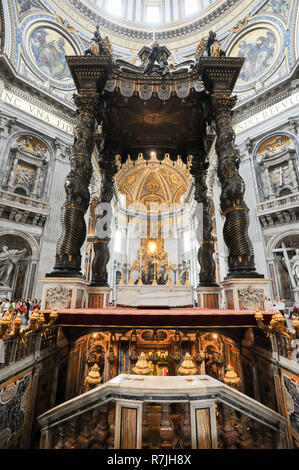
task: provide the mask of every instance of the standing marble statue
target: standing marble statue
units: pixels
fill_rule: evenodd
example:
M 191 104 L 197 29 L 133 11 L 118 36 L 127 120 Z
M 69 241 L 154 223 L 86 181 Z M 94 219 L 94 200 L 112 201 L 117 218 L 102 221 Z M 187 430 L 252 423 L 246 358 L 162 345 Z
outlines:
M 13 249 L 9 250 L 7 246 L 3 245 L 1 249 L 0 256 L 0 285 L 8 287 L 7 282 L 9 281 L 10 275 L 15 265 L 16 261 L 20 259 L 26 252 L 26 248 L 21 250 Z
M 296 253 L 292 258 L 290 261 L 291 266 L 292 268 L 292 272 L 296 286 L 298 286 L 299 288 L 299 249 L 296 249 Z

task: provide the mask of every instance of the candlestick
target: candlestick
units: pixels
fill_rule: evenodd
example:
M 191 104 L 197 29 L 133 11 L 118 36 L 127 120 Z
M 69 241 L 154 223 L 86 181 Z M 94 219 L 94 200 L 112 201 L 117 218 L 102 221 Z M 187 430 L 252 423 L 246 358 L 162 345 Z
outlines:
M 168 265 L 168 276 L 167 285 L 171 285 L 172 284 L 171 279 L 170 272 L 170 268 Z
M 154 263 L 154 279 L 152 285 L 157 285 L 156 272 L 156 263 Z

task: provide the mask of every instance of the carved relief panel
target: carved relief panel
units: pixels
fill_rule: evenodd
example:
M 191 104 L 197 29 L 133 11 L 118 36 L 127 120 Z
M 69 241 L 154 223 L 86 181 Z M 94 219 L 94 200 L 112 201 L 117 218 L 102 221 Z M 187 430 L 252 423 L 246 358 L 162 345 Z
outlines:
M 48 150 L 45 144 L 38 138 L 28 135 L 21 135 L 16 141 L 15 145 L 13 145 L 10 151 L 10 169 L 7 181 L 7 186 L 9 191 L 15 192 L 28 197 L 39 198 L 43 196 L 44 184 L 46 177 L 48 162 Z
M 262 289 L 258 289 L 252 286 L 247 287 L 249 288 L 238 290 L 239 303 L 241 311 L 242 310 L 247 310 L 264 309 L 264 290 Z
M 296 155 L 291 139 L 285 135 L 276 135 L 268 138 L 259 145 L 257 152 L 256 159 L 258 166 L 257 170 L 260 180 L 263 196 L 265 199 L 271 199 L 284 196 L 298 190 L 299 184 L 299 177 L 296 170 L 297 166 Z

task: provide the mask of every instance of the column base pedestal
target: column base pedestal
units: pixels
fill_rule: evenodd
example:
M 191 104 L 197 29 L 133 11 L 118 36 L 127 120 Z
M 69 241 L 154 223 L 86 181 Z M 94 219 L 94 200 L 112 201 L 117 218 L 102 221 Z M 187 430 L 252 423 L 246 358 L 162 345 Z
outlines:
M 250 272 L 243 271 L 245 272 L 239 271 L 234 271 L 236 272 L 229 273 L 225 280 L 230 279 L 260 279 L 264 278 L 264 274 L 260 274 L 254 271 L 252 272 L 248 271 Z
M 81 255 L 76 255 L 64 254 L 62 255 L 56 254 L 56 260 L 53 272 L 46 274 L 46 277 L 55 278 L 55 277 L 62 278 L 81 278 L 85 279 L 81 272 Z
M 205 286 L 201 285 L 195 289 L 197 293 L 197 299 L 198 307 L 203 308 L 215 309 L 219 309 L 220 303 L 221 288 L 216 284 L 214 285 Z
M 74 279 L 74 278 L 78 279 L 82 279 L 84 280 L 86 279 L 84 275 L 82 273 L 78 273 L 70 271 L 61 272 L 59 271 L 54 271 L 50 273 L 46 273 L 46 278 L 70 278 Z
M 91 287 L 109 287 L 108 282 L 106 282 L 92 281 L 90 284 Z
M 269 297 L 268 286 L 271 284 L 272 280 L 259 277 L 257 278 L 229 278 L 229 277 L 220 283 L 225 292 L 227 305 L 227 309 L 238 310 L 251 310 L 255 311 L 257 309 L 264 310 L 264 300 Z
M 38 279 L 39 283 L 43 284 L 43 289 L 41 303 L 41 310 L 64 309 L 68 309 L 87 308 L 87 294 L 86 289 L 88 285 L 88 281 L 83 278 L 71 277 L 73 278 L 65 277 L 51 277 L 47 277 Z
M 104 308 L 109 306 L 109 297 L 110 293 L 113 289 L 108 286 L 98 286 L 91 284 L 86 288 L 88 299 L 88 308 L 93 308 L 97 309 Z

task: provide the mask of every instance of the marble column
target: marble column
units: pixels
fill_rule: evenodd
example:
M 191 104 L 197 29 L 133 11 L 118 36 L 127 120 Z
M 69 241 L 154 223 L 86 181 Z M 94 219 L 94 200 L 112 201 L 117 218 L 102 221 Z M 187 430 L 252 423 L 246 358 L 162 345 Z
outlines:
M 38 167 L 36 173 L 34 184 L 34 186 L 32 192 L 32 197 L 38 197 L 38 192 L 42 170 L 40 167 Z
M 12 166 L 11 169 L 9 176 L 8 185 L 8 189 L 11 190 L 13 189 L 13 185 L 14 181 L 15 173 L 18 162 L 18 158 L 16 156 L 13 160 Z M 14 153 L 16 153 L 16 149 L 14 149 Z
M 269 168 L 267 166 L 264 171 L 265 171 L 265 174 L 268 187 L 268 196 L 269 198 L 273 198 L 275 195 L 274 193 L 272 184 L 269 172 Z
M 236 103 L 237 98 L 234 96 L 230 96 L 218 93 L 211 94 L 211 100 L 214 112 L 214 118 L 216 126 L 216 143 L 215 147 L 218 158 L 218 175 L 221 185 L 222 191 L 220 199 L 221 203 L 221 209 L 226 219 L 223 230 L 224 240 L 229 250 L 228 262 L 229 268 L 228 278 L 251 278 L 264 277 L 255 272 L 254 252 L 253 247 L 248 235 L 249 219 L 248 214 L 249 210 L 244 200 L 245 184 L 238 171 L 240 163 L 238 152 L 234 145 L 235 135 L 232 125 L 232 110 Z
M 90 197 L 89 186 L 92 174 L 92 169 L 91 156 L 94 146 L 95 117 L 100 101 L 98 92 L 93 94 L 80 94 L 74 95 L 74 100 L 77 108 L 78 122 L 75 132 L 74 143 L 70 160 L 71 170 L 67 176 L 65 182 L 66 200 L 62 207 L 61 214 L 62 233 L 58 242 L 56 252 L 56 262 L 53 273 L 46 275 L 49 277 L 81 277 L 81 249 L 86 237 L 86 225 L 84 216 L 89 206 Z
M 293 159 L 291 157 L 289 160 L 289 164 L 291 173 L 292 181 L 294 185 L 295 192 L 298 191 L 298 186 L 299 186 L 296 172 Z

